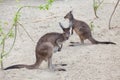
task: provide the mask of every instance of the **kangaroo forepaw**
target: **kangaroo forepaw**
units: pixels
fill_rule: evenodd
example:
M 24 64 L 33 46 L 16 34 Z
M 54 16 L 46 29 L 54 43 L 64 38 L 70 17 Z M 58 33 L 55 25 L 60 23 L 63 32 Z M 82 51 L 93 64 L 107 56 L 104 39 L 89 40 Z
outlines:
M 61 51 L 61 48 L 59 48 L 58 51 Z

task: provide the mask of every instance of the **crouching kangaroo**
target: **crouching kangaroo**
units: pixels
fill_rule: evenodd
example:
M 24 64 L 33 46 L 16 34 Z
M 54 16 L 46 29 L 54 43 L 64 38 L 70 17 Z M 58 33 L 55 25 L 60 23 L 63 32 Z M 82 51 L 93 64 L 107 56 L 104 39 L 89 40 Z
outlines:
M 59 24 L 63 31 L 63 33 L 58 33 L 54 32 L 48 33 L 42 36 L 37 43 L 35 53 L 36 51 L 36 61 L 35 63 L 31 65 L 27 65 L 21 64 L 11 66 L 4 69 L 4 70 L 13 69 L 25 68 L 30 69 L 35 69 L 39 68 L 39 67 L 42 62 L 42 61 L 46 60 L 44 61 L 48 61 L 48 67 L 49 69 L 54 71 L 56 70 L 61 71 L 59 70 L 65 71 L 65 69 L 62 69 L 58 68 L 60 69 L 55 69 L 52 64 L 52 58 L 53 52 L 60 51 L 62 47 L 63 42 L 69 39 L 70 34 L 69 30 L 71 29 L 69 28 L 64 28 L 61 24 L 60 22 Z
M 67 19 L 69 19 L 69 26 L 72 28 L 71 33 L 72 34 L 73 34 L 73 30 L 76 32 L 80 39 L 82 44 L 84 44 L 84 40 L 87 39 L 90 41 L 91 41 L 92 44 L 117 44 L 113 42 L 102 42 L 95 40 L 92 36 L 90 28 L 87 23 L 83 22 L 84 21 L 77 20 L 75 19 L 72 13 L 72 11 L 69 12 L 69 14 L 68 12 L 64 18 Z M 72 43 L 72 42 L 71 41 L 71 43 Z

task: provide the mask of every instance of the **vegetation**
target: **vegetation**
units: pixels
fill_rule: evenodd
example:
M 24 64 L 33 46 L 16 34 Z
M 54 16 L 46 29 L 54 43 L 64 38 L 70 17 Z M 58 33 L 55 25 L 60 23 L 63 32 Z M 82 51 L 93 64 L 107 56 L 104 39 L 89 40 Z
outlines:
M 118 0 L 116 4 L 112 13 L 109 20 L 109 29 L 111 29 L 111 21 L 116 9 L 120 1 L 120 0 Z
M 13 18 L 13 22 L 12 26 L 11 26 L 9 31 L 7 32 L 4 31 L 4 27 L 2 27 L 8 25 L 8 22 L 2 22 L 4 21 L 0 20 L 0 47 L 1 48 L 0 53 L 0 61 L 1 69 L 3 69 L 3 60 L 5 57 L 6 56 L 10 53 L 13 48 L 16 41 L 18 27 L 24 28 L 23 29 L 31 40 L 34 42 L 34 41 L 30 35 L 25 28 L 23 24 L 21 24 L 20 19 L 21 15 L 22 17 L 21 12 L 21 10 L 25 8 L 34 8 L 42 10 L 48 10 L 54 1 L 55 0 L 47 0 L 47 3 L 42 5 L 36 6 L 23 6 L 19 7 Z M 99 18 L 97 14 L 98 9 L 104 1 L 105 0 L 99 1 L 101 0 L 93 0 L 93 5 L 94 13 L 96 18 Z M 120 0 L 118 0 L 110 17 L 109 22 L 109 29 L 111 29 L 111 21 L 117 7 L 120 1 Z M 9 50 L 6 50 L 6 40 L 7 40 L 9 39 L 13 39 L 12 46 L 11 44 Z M 94 23 L 94 21 L 91 21 L 89 25 L 90 25 L 91 30 L 93 31 L 95 26 Z M 16 2 L 18 2 L 21 0 L 16 0 Z M 0 2 L 4 1 L 5 0 L 0 0 Z
M 0 22 L 0 47 L 2 47 L 0 54 L 0 59 L 1 69 L 3 69 L 3 61 L 4 57 L 10 53 L 14 46 L 16 40 L 17 34 L 18 25 L 24 29 L 24 30 L 30 38 L 33 42 L 34 41 L 27 31 L 24 27 L 20 22 L 19 19 L 20 21 L 20 16 L 21 16 L 20 12 L 22 9 L 27 7 L 28 8 L 36 8 L 42 10 L 48 10 L 54 1 L 55 0 L 47 0 L 47 3 L 43 5 L 37 6 L 23 6 L 19 8 L 15 14 L 14 18 L 13 19 L 13 23 L 9 31 L 6 33 L 5 32 L 2 26 L 2 24 L 4 23 Z M 10 48 L 8 51 L 4 48 L 7 47 L 5 45 L 5 41 L 8 39 L 12 39 L 10 38 L 14 38 L 14 39 Z M 18 1 L 20 0 L 15 0 Z
M 3 30 L 2 24 L 3 24 L 1 21 L 0 26 L 0 46 L 2 46 L 2 49 L 0 54 L 0 58 L 1 68 L 3 68 L 3 61 L 2 63 L 4 56 L 5 58 L 5 54 L 6 56 L 11 50 L 13 46 L 13 44 L 7 53 L 7 51 L 5 51 L 5 40 L 9 38 L 13 38 L 13 36 L 15 41 L 16 36 L 15 38 L 14 35 L 12 27 L 13 28 L 12 26 L 11 29 L 7 32 L 9 33 L 5 33 Z M 5 26 L 5 23 L 4 24 Z
M 93 0 L 93 5 L 94 13 L 96 18 L 99 18 L 97 14 L 97 11 L 99 7 L 100 7 L 104 0 L 100 1 L 101 0 Z
M 91 21 L 89 25 L 91 30 L 92 31 L 93 31 L 95 26 L 93 21 Z

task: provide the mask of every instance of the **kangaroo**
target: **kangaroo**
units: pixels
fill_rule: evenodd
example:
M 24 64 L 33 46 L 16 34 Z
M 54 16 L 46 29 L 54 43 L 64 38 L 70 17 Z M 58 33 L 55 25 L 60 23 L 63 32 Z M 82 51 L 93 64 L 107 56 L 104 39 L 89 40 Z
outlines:
M 91 33 L 90 26 L 89 28 L 88 24 L 83 21 L 77 20 L 75 19 L 72 13 L 72 11 L 70 11 L 70 12 L 66 14 L 67 15 L 63 17 L 66 19 L 69 19 L 69 26 L 72 28 L 71 33 L 72 34 L 73 34 L 73 30 L 76 32 L 80 39 L 82 44 L 84 44 L 84 40 L 87 39 L 90 41 L 91 41 L 92 44 L 117 44 L 113 42 L 101 42 L 94 39 Z M 75 42 L 70 42 L 73 43 Z M 72 44 L 72 46 L 73 46 L 73 45 Z
M 25 68 L 30 69 L 35 69 L 39 68 L 39 67 L 43 60 L 44 61 L 48 61 L 48 68 L 53 71 L 57 70 L 60 71 L 65 71 L 65 69 L 55 69 L 53 65 L 52 64 L 52 58 L 53 52 L 56 52 L 61 50 L 63 42 L 69 39 L 70 34 L 69 30 L 70 32 L 70 27 L 66 28 L 63 27 L 61 23 L 59 23 L 59 24 L 63 31 L 63 33 L 59 33 L 55 32 L 48 33 L 42 36 L 37 43 L 35 52 L 36 54 L 36 62 L 34 64 L 30 65 L 20 64 L 11 66 L 4 69 L 4 70 L 13 69 Z

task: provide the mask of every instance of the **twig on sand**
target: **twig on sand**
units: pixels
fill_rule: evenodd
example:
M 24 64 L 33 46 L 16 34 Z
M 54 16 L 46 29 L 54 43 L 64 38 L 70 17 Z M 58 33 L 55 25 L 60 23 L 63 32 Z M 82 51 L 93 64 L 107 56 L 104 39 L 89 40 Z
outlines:
M 33 23 L 42 22 L 40 21 L 45 21 L 55 18 L 60 17 L 62 16 L 51 16 L 44 19 L 40 19 L 32 22 Z
M 112 13 L 109 20 L 109 29 L 113 29 L 111 27 L 111 22 L 113 15 L 114 14 L 117 7 L 120 1 L 120 0 L 118 0 L 116 4 Z

